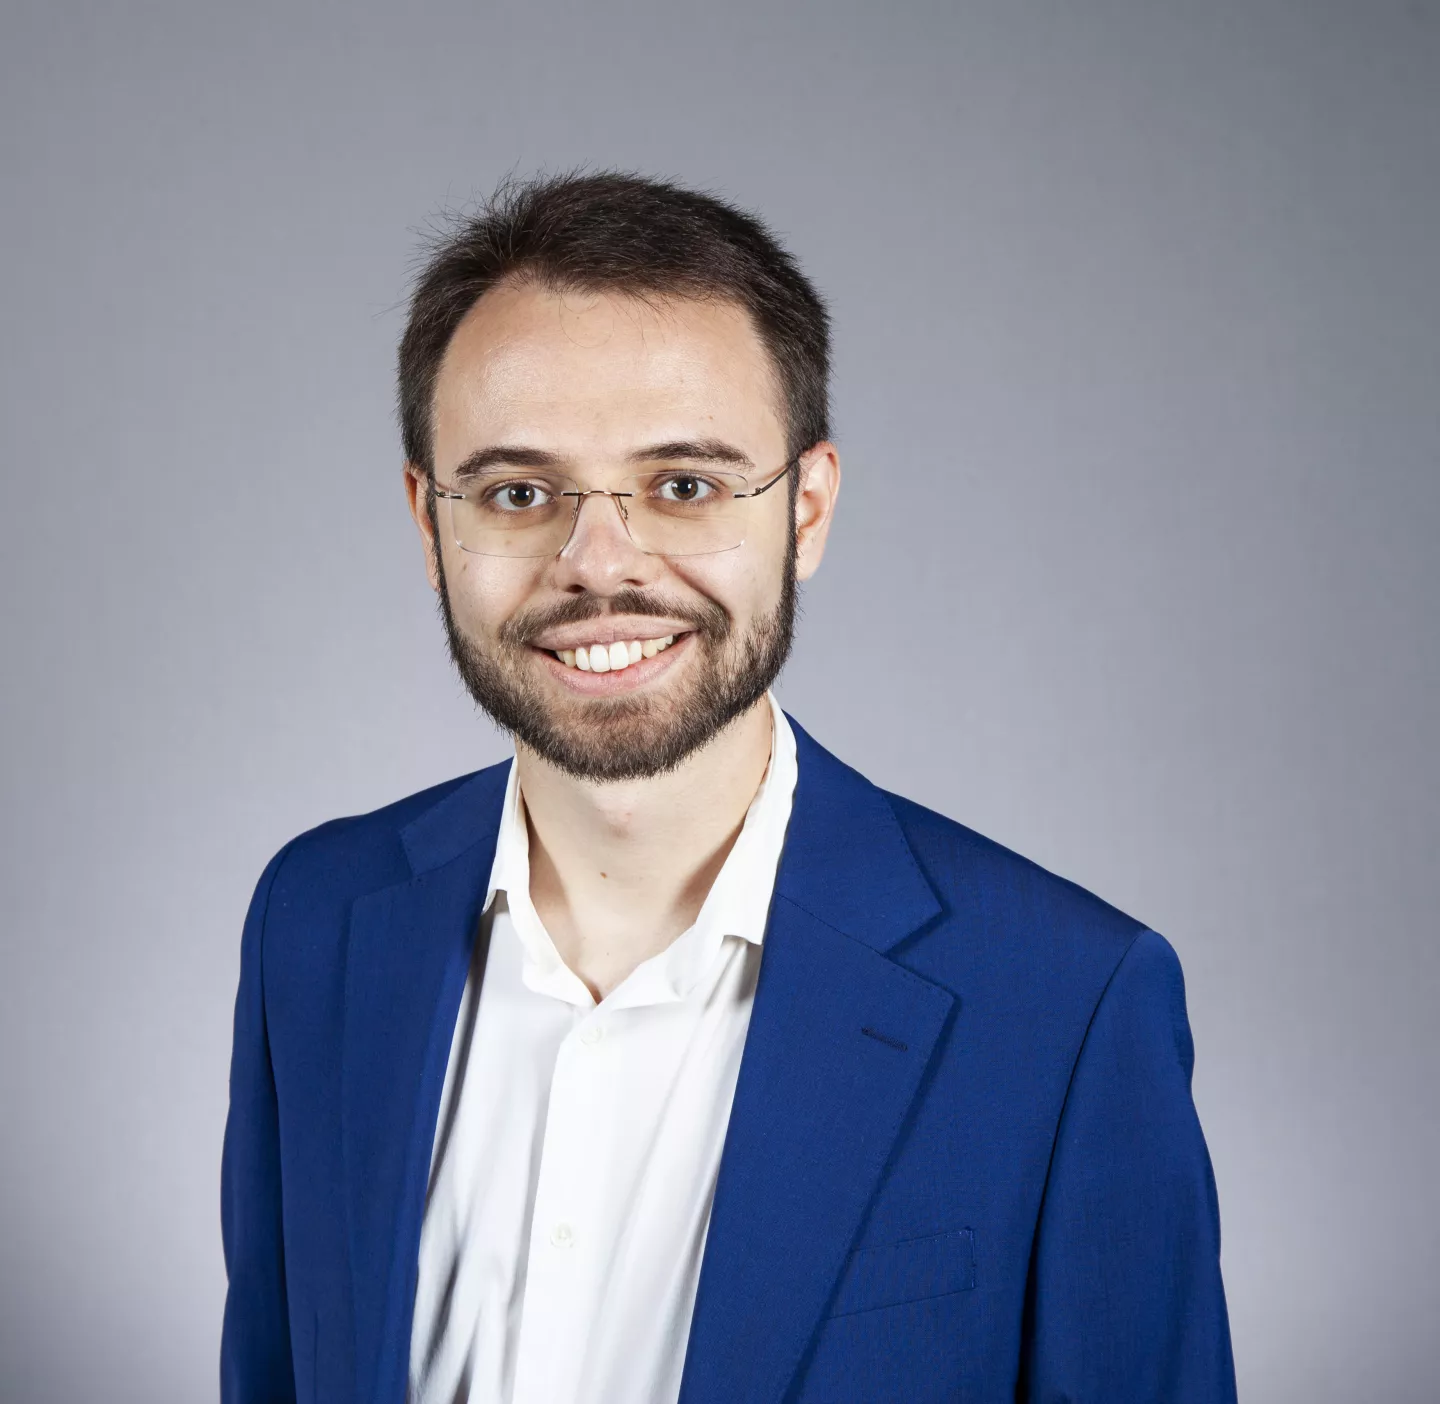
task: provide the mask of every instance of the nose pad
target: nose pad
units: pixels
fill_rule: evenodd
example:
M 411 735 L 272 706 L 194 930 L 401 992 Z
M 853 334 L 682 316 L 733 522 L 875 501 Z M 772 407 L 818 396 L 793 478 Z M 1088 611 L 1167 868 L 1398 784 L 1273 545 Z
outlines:
M 578 495 L 570 534 L 559 556 L 573 556 L 573 549 L 581 533 L 581 521 L 587 501 L 593 497 L 610 500 L 616 510 L 626 545 L 633 550 L 640 550 L 630 531 L 628 516 L 622 495 L 592 489 Z M 595 530 L 596 524 L 593 512 L 589 530 Z M 604 501 L 597 505 L 603 515 Z

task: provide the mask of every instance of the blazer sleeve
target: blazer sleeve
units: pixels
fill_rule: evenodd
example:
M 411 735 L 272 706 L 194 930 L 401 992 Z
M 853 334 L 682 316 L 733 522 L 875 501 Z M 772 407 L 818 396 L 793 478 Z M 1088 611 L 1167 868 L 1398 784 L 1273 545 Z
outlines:
M 1212 1167 L 1191 1096 L 1193 1052 L 1179 959 L 1164 938 L 1147 930 L 1135 940 L 1113 975 L 1094 1013 L 1072 1075 L 1060 1122 L 1038 1227 L 1027 1300 L 1027 1329 L 1018 1399 L 1031 1404 L 1226 1404 L 1235 1400 L 1235 1381 L 1221 1272 L 1218 1206 Z
M 292 1404 L 296 1398 L 285 1282 L 279 1135 L 276 1091 L 268 1041 L 263 983 L 263 938 L 274 879 L 288 852 L 288 845 L 269 862 L 257 885 L 244 923 L 234 1025 L 229 1108 L 224 1138 L 221 1179 L 222 1236 L 228 1283 L 221 1343 L 221 1404 Z

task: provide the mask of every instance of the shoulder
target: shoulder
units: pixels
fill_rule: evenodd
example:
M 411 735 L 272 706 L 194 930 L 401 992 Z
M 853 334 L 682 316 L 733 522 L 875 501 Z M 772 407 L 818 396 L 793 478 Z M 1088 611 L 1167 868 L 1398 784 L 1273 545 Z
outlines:
M 332 819 L 295 836 L 271 858 L 255 887 L 243 929 L 241 947 L 242 981 L 247 968 L 265 989 L 268 1013 L 277 1027 L 309 1027 L 329 1009 L 343 987 L 346 943 L 356 903 L 371 895 L 409 882 L 448 845 L 464 845 L 480 834 L 496 783 L 502 792 L 509 762 L 431 786 L 369 812 Z
M 1167 944 L 1142 922 L 1083 887 L 963 825 L 902 796 L 882 791 L 922 872 L 945 910 L 931 941 L 948 950 L 954 961 L 979 975 L 1030 982 L 1037 992 L 1066 990 L 1085 1001 L 1097 999 L 1143 934 L 1144 957 L 1162 950 L 1175 960 Z
M 910 944 L 901 957 L 911 969 L 958 993 L 966 1003 L 970 1026 L 976 1037 L 1020 1066 L 1044 1064 L 1058 1076 L 1073 1064 L 1082 1046 L 1098 1036 L 1104 1046 L 1159 1051 L 1152 1065 L 1178 1068 L 1188 1075 L 1193 1059 L 1181 965 L 1172 945 L 1150 927 L 1083 888 L 965 826 L 901 796 L 883 791 L 920 869 L 943 906 L 942 915 Z
M 295 836 L 275 854 L 261 879 L 270 906 L 283 908 L 299 900 L 344 899 L 404 880 L 412 874 L 405 843 L 406 829 L 479 782 L 505 773 L 509 762 L 455 777 L 411 794 L 369 812 L 333 818 Z
M 796 801 L 810 820 L 803 860 L 813 866 L 834 866 L 833 847 L 849 845 L 854 853 L 854 829 L 866 828 L 876 853 L 902 850 L 942 909 L 909 943 L 909 959 L 929 959 L 1010 979 L 1025 978 L 1027 968 L 1044 968 L 1045 979 L 1074 977 L 1086 989 L 1113 970 L 1146 925 L 1075 883 L 942 814 L 878 786 L 817 743 L 791 718 L 800 749 L 801 779 Z M 882 836 L 899 830 L 894 846 Z
M 1144 924 L 1078 884 L 1052 872 L 1032 860 L 939 813 L 898 794 L 882 791 L 922 869 L 940 894 L 951 903 L 971 908 L 971 914 L 995 919 L 1063 921 L 1073 926 L 1132 940 Z

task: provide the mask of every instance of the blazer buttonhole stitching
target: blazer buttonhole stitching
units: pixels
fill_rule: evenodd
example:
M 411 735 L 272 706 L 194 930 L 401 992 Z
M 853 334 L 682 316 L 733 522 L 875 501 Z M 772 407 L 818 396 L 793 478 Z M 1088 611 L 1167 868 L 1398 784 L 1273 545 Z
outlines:
M 908 1051 L 908 1045 L 870 1027 L 866 1026 L 861 1028 L 861 1033 L 899 1051 Z

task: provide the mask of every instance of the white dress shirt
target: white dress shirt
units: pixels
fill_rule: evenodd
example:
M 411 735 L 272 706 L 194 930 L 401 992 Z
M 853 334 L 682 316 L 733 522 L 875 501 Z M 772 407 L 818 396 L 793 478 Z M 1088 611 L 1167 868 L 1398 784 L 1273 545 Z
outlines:
M 512 763 L 485 909 L 447 1066 L 421 1238 L 410 1364 L 410 1399 L 423 1404 L 671 1404 L 678 1393 L 715 1183 L 755 989 L 763 936 L 797 776 L 794 735 L 771 694 L 774 729 L 770 763 L 740 832 L 693 925 L 597 1004 L 581 979 L 565 965 L 531 904 L 527 827 Z

